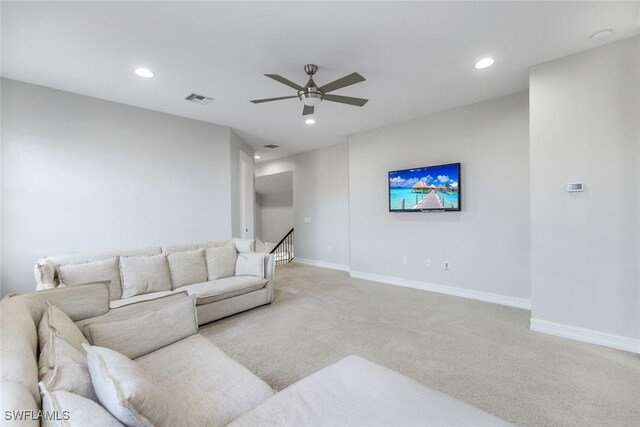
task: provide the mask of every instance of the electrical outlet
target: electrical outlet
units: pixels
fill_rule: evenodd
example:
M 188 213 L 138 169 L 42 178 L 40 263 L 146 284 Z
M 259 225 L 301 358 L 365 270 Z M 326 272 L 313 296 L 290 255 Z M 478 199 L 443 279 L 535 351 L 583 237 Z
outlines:
M 403 265 L 407 265 L 408 263 L 408 261 L 407 256 L 402 256 L 401 261 Z
M 450 270 L 450 263 L 447 261 L 445 261 L 444 264 L 444 270 L 446 271 Z
M 425 267 L 431 267 L 431 261 L 430 259 L 426 259 L 425 265 L 427 266 Z
M 328 252 L 331 253 L 332 251 L 333 250 L 331 245 L 329 246 L 328 247 Z

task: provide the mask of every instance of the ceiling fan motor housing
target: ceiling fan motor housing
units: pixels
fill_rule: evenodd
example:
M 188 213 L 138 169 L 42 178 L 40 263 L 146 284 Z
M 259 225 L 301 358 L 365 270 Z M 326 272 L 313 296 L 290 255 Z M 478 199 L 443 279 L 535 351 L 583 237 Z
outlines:
M 306 87 L 304 91 L 298 91 L 298 96 L 301 102 L 305 105 L 310 106 L 314 106 L 320 103 L 323 97 L 323 93 L 319 91 L 317 87 L 313 86 L 309 87 Z

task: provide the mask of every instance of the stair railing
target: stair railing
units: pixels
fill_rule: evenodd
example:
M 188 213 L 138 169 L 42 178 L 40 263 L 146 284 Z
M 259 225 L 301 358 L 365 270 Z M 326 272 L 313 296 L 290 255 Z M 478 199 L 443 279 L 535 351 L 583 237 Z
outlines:
M 270 254 L 274 254 L 275 261 L 276 265 L 290 263 L 294 258 L 294 228 L 292 228 L 280 241 L 271 251 Z

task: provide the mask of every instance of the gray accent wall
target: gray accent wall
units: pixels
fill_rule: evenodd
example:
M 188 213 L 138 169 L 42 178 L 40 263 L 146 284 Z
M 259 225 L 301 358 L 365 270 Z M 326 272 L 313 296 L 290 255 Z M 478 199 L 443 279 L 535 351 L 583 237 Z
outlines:
M 45 255 L 144 247 L 154 245 L 231 238 L 230 184 L 230 130 L 226 127 L 6 79 L 2 79 L 2 238 L 2 294 L 31 291 L 35 288 L 33 266 L 36 260 Z
M 524 299 L 530 299 L 529 206 L 529 156 L 528 93 L 523 92 L 450 110 L 349 137 L 349 170 L 351 271 L 386 276 L 431 284 L 442 285 Z M 388 213 L 388 171 L 457 162 L 461 163 L 462 212 Z M 450 271 L 444 271 L 444 261 L 450 262 Z M 407 257 L 407 265 L 402 264 L 402 257 Z M 428 258 L 432 267 L 425 265 Z
M 276 193 L 262 194 L 260 197 L 260 221 L 261 238 L 264 242 L 268 242 L 276 244 L 289 232 L 294 225 L 293 191 L 285 191 Z
M 636 339 L 640 338 L 640 97 L 640 36 L 533 67 L 530 84 L 531 98 L 531 214 L 533 319 Z M 584 181 L 585 192 L 567 193 L 566 184 L 575 181 Z
M 348 180 L 349 156 L 347 144 L 345 143 L 271 161 L 256 164 L 256 177 L 293 170 L 293 197 L 296 258 L 306 259 L 339 265 L 348 268 L 349 262 L 349 189 Z M 311 222 L 305 223 L 305 218 L 309 218 Z

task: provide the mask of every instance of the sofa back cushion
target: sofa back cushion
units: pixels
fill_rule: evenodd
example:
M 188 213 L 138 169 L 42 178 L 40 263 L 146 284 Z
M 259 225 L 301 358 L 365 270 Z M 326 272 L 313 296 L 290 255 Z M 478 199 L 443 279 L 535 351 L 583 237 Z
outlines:
M 66 287 L 51 289 L 16 296 L 11 299 L 24 302 L 29 308 L 34 325 L 38 325 L 41 319 L 43 302 L 48 301 L 64 312 L 74 322 L 103 315 L 109 311 L 109 291 L 107 286 L 103 281 L 76 287 Z
M 70 287 L 103 281 L 108 283 L 110 296 L 110 300 L 120 299 L 122 292 L 118 264 L 118 258 L 113 258 L 105 260 L 90 262 L 79 264 L 58 265 L 58 274 L 60 282 L 60 286 Z
M 41 354 L 47 346 L 47 344 L 57 338 L 62 339 L 66 341 L 80 352 L 84 353 L 82 344 L 87 342 L 86 338 L 73 321 L 61 310 L 47 301 L 44 306 L 43 314 L 38 329 L 38 337 Z
M 181 252 L 175 252 L 167 254 L 167 259 L 169 267 L 173 289 L 187 285 L 204 282 L 207 280 L 207 268 L 205 258 L 205 253 L 204 249 L 197 249 L 197 250 Z
M 56 307 L 47 302 L 38 329 L 38 337 L 40 345 L 39 368 L 39 377 L 48 390 L 64 390 L 82 395 L 84 397 L 95 400 L 96 398 L 89 375 L 85 352 L 83 346 L 87 341 L 81 331 L 66 314 Z
M 233 241 L 237 252 L 240 253 L 249 253 L 254 251 L 254 247 L 255 241 L 252 239 L 244 239 L 234 238 Z
M 194 243 L 180 244 L 167 245 L 162 247 L 162 251 L 166 254 L 176 252 L 182 252 L 195 250 L 200 249 L 206 249 L 212 247 L 218 247 L 233 244 L 231 240 L 213 240 L 207 241 Z
M 56 420 L 43 421 L 44 426 L 83 427 L 88 426 L 115 427 L 123 425 L 104 408 L 95 402 L 73 393 L 63 390 L 49 391 L 44 383 L 39 383 L 42 399 L 42 410 L 49 414 L 55 413 L 59 416 Z
M 106 347 L 119 352 L 128 357 L 134 359 L 171 344 L 189 336 L 197 333 L 196 296 L 192 295 L 180 299 L 169 305 L 147 312 L 143 312 L 138 316 L 116 321 L 89 324 L 84 329 L 85 333 L 92 344 L 102 347 Z
M 214 248 L 208 248 L 206 251 L 206 261 L 208 273 L 208 280 L 215 280 L 235 275 L 235 266 L 237 257 L 237 253 L 235 247 L 231 245 Z
M 148 256 L 120 257 L 120 266 L 122 277 L 122 298 L 153 292 L 171 290 L 171 282 L 168 264 L 165 255 L 160 254 L 158 255 Z
M 195 421 L 174 396 L 169 395 L 152 382 L 136 363 L 120 353 L 106 348 L 94 346 L 87 346 L 88 362 L 92 380 L 100 403 L 121 422 L 128 426 L 185 426 L 196 425 Z
M 251 276 L 264 277 L 264 253 L 239 253 L 237 259 L 235 270 L 235 276 Z

